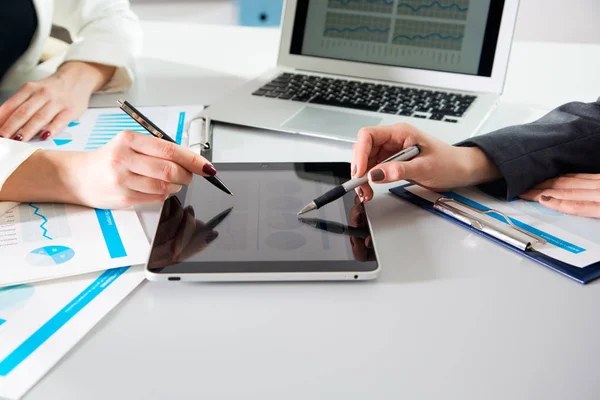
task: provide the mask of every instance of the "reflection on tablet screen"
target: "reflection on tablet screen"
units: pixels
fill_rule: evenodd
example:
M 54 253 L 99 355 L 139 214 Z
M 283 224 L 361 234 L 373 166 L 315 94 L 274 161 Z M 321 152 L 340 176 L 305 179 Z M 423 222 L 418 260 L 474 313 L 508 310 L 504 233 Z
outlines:
M 197 179 L 180 193 L 165 201 L 151 254 L 149 268 L 161 272 L 167 266 L 170 272 L 230 271 L 243 265 L 247 268 L 267 268 L 271 271 L 286 270 L 290 268 L 319 269 L 318 264 L 325 268 L 341 270 L 351 262 L 366 262 L 375 260 L 373 251 L 366 246 L 370 240 L 364 208 L 351 194 L 318 210 L 299 218 L 296 214 L 307 202 L 349 178 L 348 163 L 298 164 L 285 163 L 281 164 L 216 164 L 219 176 L 236 195 L 231 197 L 215 189 L 202 179 Z

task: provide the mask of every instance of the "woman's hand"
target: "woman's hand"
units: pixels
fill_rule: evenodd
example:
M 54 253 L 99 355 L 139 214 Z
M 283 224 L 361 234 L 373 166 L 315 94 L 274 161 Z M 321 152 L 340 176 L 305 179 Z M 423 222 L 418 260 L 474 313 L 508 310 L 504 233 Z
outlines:
M 600 174 L 570 174 L 545 181 L 520 196 L 522 198 L 531 201 L 535 201 L 548 208 L 556 211 L 586 217 L 591 217 L 600 218 Z
M 129 131 L 124 131 L 100 149 L 88 153 L 78 152 L 38 151 L 29 157 L 7 180 L 0 191 L 0 200 L 15 201 L 59 202 L 83 205 L 91 207 L 109 209 L 128 207 L 138 204 L 158 202 L 164 201 L 169 194 L 179 191 L 182 186 L 190 183 L 194 174 L 206 176 L 216 174 L 215 168 L 202 157 L 188 149 L 164 140 Z
M 214 167 L 198 154 L 174 143 L 130 131 L 124 131 L 104 146 L 90 153 L 80 153 L 79 162 L 75 162 L 73 177 L 68 183 L 77 203 L 99 208 L 121 208 L 143 203 L 163 202 L 169 194 L 175 193 L 191 182 L 194 174 L 206 176 L 216 174 Z
M 72 61 L 64 64 L 51 76 L 36 82 L 29 82 L 25 84 L 10 98 L 0 106 L 0 137 L 23 141 L 28 141 L 38 134 L 43 141 L 62 131 L 68 123 L 79 117 L 87 108 L 91 94 L 103 86 L 113 75 L 115 68 L 103 65 Z
M 458 187 L 470 186 L 499 178 L 499 172 L 480 149 L 473 147 L 454 147 L 432 137 L 412 126 L 407 124 L 398 124 L 391 126 L 381 126 L 364 128 L 359 131 L 357 142 L 353 147 L 352 176 L 357 177 L 363 176 L 369 170 L 369 183 L 387 183 L 402 180 L 408 180 L 433 190 L 446 190 Z M 377 164 L 399 151 L 413 145 L 419 145 L 421 153 L 412 160 L 403 162 L 389 162 L 373 168 Z M 373 192 L 368 183 L 355 190 L 363 202 L 373 198 Z

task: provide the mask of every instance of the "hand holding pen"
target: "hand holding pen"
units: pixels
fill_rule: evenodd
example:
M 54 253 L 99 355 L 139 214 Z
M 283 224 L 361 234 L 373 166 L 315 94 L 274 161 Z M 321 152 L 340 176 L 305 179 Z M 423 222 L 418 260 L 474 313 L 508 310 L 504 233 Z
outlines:
M 173 147 L 179 147 L 176 142 L 156 125 L 129 103 L 126 101 L 119 100 L 118 102 L 122 110 L 150 133 L 153 137 L 172 143 L 172 145 L 165 145 L 165 148 L 170 150 Z M 202 169 L 202 173 L 196 173 L 201 175 L 214 186 L 226 193 L 230 195 L 234 195 L 221 180 L 216 175 L 217 171 L 210 163 L 206 162 Z M 200 161 L 207 161 L 202 157 L 198 155 L 194 158 Z M 193 154 L 190 150 L 185 150 Z M 195 171 L 189 171 L 193 173 Z
M 369 180 L 368 174 L 364 174 L 363 176 L 352 179 L 332 189 L 314 200 L 303 208 L 297 215 L 301 215 L 324 206 L 344 196 L 348 192 L 368 182 Z M 415 145 L 402 150 L 379 163 L 380 165 L 392 161 L 406 161 L 411 159 L 418 155 L 420 151 L 419 147 Z

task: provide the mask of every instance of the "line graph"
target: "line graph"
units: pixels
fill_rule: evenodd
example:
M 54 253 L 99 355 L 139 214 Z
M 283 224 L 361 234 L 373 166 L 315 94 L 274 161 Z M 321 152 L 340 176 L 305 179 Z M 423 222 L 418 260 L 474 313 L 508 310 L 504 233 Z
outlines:
M 394 35 L 392 38 L 392 43 L 397 45 L 423 47 L 444 50 L 461 50 L 463 42 L 465 26 L 461 24 L 453 24 L 433 22 L 420 20 L 398 19 L 395 24 Z
M 376 12 L 390 14 L 393 10 L 394 0 L 328 0 L 328 7 L 332 9 L 340 9 L 358 11 L 372 12 Z
M 428 2 L 427 3 L 421 0 L 401 0 L 397 7 L 397 13 L 400 15 L 414 16 L 435 18 L 457 20 L 466 20 L 467 18 L 469 7 L 469 0 L 447 0 Z
M 326 37 L 365 41 L 379 43 L 387 43 L 389 36 L 391 21 L 392 19 L 372 16 L 338 13 L 328 12 L 326 16 L 325 28 L 323 33 Z
M 44 204 L 32 203 L 24 204 L 17 209 L 19 216 L 14 220 L 20 222 L 20 227 L 22 234 L 24 240 L 28 242 L 38 242 L 41 240 L 54 240 L 71 236 L 71 232 L 66 215 L 65 205 L 61 204 L 43 203 Z
M 42 219 L 42 223 L 39 225 L 42 231 L 42 237 L 47 238 L 45 239 L 54 240 L 49 236 L 47 235 L 48 231 L 45 227 L 45 226 L 48 222 L 48 220 L 43 214 L 39 213 L 40 208 L 36 206 L 36 205 L 32 203 L 28 203 L 28 206 L 34 209 L 34 215 L 38 216 Z

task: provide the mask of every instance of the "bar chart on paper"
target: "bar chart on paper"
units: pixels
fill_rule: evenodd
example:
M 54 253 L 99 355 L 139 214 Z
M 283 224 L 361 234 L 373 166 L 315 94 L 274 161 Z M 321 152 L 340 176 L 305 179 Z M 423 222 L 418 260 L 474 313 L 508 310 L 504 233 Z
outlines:
M 35 138 L 31 143 L 44 149 L 70 151 L 92 151 L 98 149 L 108 143 L 122 131 L 129 130 L 143 134 L 150 135 L 147 131 L 119 108 L 88 109 L 79 119 L 70 123 L 63 131 L 46 141 Z M 140 107 L 141 112 L 170 136 L 179 144 L 186 144 L 186 122 L 193 118 L 202 110 L 203 106 L 187 106 L 183 107 Z

